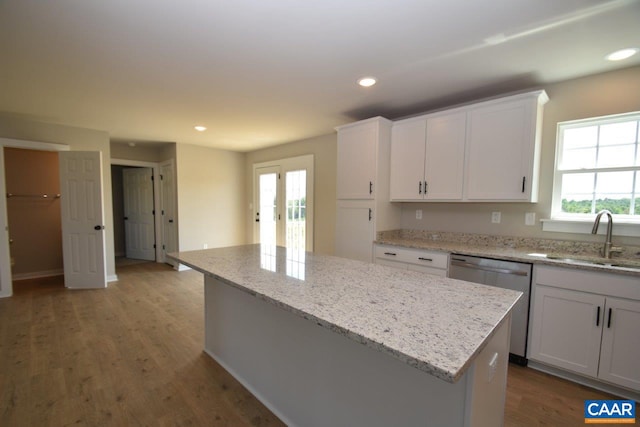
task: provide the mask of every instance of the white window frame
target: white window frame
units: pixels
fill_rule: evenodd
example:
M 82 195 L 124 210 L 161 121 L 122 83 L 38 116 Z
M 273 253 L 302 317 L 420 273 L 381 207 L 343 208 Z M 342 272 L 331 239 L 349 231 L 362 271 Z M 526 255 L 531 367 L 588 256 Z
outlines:
M 557 123 L 556 147 L 551 214 L 551 218 L 542 220 L 544 231 L 579 233 L 591 233 L 596 214 L 569 214 L 561 212 L 562 196 L 562 178 L 565 171 L 560 171 L 558 167 L 562 151 L 562 130 L 590 125 L 599 125 L 617 123 L 632 120 L 640 120 L 640 111 L 627 113 Z M 614 230 L 614 235 L 640 237 L 640 215 L 614 215 Z M 633 170 L 640 174 L 640 165 L 634 167 L 616 168 L 602 168 L 602 171 Z M 640 197 L 640 189 L 635 189 L 636 198 Z M 598 168 L 584 170 L 590 172 L 598 169 Z M 601 227 L 601 231 L 607 228 Z

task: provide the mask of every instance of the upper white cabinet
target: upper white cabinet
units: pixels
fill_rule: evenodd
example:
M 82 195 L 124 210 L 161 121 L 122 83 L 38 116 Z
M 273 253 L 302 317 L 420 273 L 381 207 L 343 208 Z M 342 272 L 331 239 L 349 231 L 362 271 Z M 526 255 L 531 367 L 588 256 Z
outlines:
M 377 186 L 376 178 L 377 152 L 380 134 L 386 130 L 381 127 L 389 127 L 390 121 L 380 117 L 346 125 L 338 128 L 337 147 L 337 199 L 374 199 L 374 192 Z
M 391 128 L 391 121 L 379 117 L 346 125 L 338 128 L 337 171 L 336 235 L 335 254 L 339 256 L 372 262 L 373 258 L 373 242 L 378 231 L 390 230 L 400 228 L 401 207 L 390 203 L 389 190 L 389 167 Z
M 395 122 L 392 129 L 391 176 L 391 200 L 396 201 L 445 200 L 447 201 L 463 199 L 463 180 L 466 112 L 455 112 L 421 117 Z
M 544 91 L 536 91 L 473 104 L 453 109 L 395 122 L 393 126 L 391 164 L 391 201 L 498 201 L 537 202 L 542 107 L 549 99 Z
M 469 111 L 467 119 L 467 136 L 466 199 L 470 201 L 537 201 L 537 193 L 540 147 L 540 130 L 542 118 L 542 106 L 548 99 L 544 92 L 536 92 L 530 95 L 482 103 Z

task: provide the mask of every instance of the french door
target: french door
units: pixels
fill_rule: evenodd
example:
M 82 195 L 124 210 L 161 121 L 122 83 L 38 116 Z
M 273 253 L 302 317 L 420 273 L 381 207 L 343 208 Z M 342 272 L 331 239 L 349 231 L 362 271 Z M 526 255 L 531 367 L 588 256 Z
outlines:
M 292 249 L 313 250 L 313 156 L 303 156 L 278 161 L 254 165 L 255 186 L 254 199 L 254 242 L 262 244 L 284 246 Z

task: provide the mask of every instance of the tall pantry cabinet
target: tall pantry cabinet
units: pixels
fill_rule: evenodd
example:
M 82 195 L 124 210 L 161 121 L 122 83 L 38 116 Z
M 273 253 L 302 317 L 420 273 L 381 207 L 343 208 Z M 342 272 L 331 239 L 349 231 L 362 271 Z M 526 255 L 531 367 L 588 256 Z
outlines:
M 391 127 L 392 122 L 381 117 L 377 117 L 349 124 L 337 128 L 337 200 L 335 254 L 342 257 L 371 262 L 373 261 L 373 244 L 377 232 L 400 228 L 401 208 L 391 204 L 389 200 Z

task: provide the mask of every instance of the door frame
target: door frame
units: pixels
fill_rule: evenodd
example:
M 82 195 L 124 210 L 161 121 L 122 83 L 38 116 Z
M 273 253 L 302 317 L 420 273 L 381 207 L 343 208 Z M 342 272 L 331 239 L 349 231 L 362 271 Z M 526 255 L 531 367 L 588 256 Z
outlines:
M 112 158 L 110 162 L 111 165 L 137 167 L 144 167 L 152 169 L 153 182 L 154 200 L 153 204 L 155 213 L 154 218 L 155 256 L 155 258 L 157 263 L 165 263 L 163 252 L 161 246 L 162 240 L 162 209 L 160 193 L 160 163 L 122 159 L 116 159 Z
M 0 297 L 7 297 L 11 296 L 13 292 L 8 229 L 8 218 L 6 197 L 2 196 L 0 200 Z M 0 137 L 0 165 L 1 169 L 0 178 L 0 189 L 4 195 L 6 195 L 6 190 L 4 148 L 6 147 L 56 152 L 65 151 L 71 151 L 68 145 L 35 141 L 6 138 Z
M 306 216 L 307 220 L 306 237 L 306 251 L 313 252 L 314 248 L 314 209 L 315 199 L 314 195 L 315 181 L 314 167 L 315 163 L 313 154 L 304 155 L 280 159 L 258 163 L 254 163 L 252 169 L 252 215 L 251 219 L 253 234 L 253 243 L 259 242 L 259 226 L 255 224 L 256 213 L 259 208 L 259 196 L 257 193 L 257 170 L 261 168 L 272 167 L 280 167 L 280 172 L 283 177 L 278 183 L 281 198 L 284 202 L 286 188 L 285 185 L 286 173 L 304 168 L 308 171 L 307 182 L 307 203 Z M 284 206 L 278 208 L 285 210 L 284 212 L 280 212 L 284 217 L 286 213 L 286 207 L 281 203 Z

